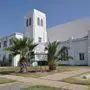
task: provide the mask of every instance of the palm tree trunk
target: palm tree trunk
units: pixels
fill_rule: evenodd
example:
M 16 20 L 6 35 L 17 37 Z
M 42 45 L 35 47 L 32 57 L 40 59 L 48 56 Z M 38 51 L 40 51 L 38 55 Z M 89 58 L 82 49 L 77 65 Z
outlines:
M 27 71 L 27 67 L 24 67 L 23 69 L 23 73 L 26 73 Z
M 56 64 L 55 60 L 50 60 L 48 64 L 49 66 L 49 71 L 56 70 Z
M 21 66 L 20 69 L 21 74 L 22 73 L 26 73 L 28 71 L 27 68 L 28 67 Z
M 20 63 L 20 72 L 23 73 L 27 72 L 27 62 L 26 58 L 22 57 Z

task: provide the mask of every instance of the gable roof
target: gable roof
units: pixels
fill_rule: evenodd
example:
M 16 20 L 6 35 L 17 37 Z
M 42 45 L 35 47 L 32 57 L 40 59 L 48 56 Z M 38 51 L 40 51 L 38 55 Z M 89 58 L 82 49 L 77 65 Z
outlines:
M 88 35 L 88 31 L 90 28 L 90 17 L 86 17 L 84 18 L 78 19 L 74 21 L 69 22 L 61 25 L 58 25 L 54 27 L 48 28 L 47 32 L 49 41 L 53 41 L 57 40 L 61 41 L 65 41 L 72 37 L 75 39 L 83 37 Z

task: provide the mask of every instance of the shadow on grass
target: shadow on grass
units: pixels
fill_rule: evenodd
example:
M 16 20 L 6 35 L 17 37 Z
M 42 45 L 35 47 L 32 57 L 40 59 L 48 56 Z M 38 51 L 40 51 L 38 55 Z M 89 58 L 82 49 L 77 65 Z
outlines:
M 0 74 L 5 75 L 15 73 L 17 72 L 11 71 L 3 71 L 5 72 L 0 72 Z
M 14 71 L 0 71 L 0 74 L 3 75 L 8 75 L 6 74 L 11 75 L 13 74 L 14 75 L 22 72 L 18 71 L 19 72 Z M 31 70 L 33 71 L 24 72 L 27 73 L 31 73 L 44 72 L 49 72 L 49 70 Z M 24 73 L 23 71 L 22 73 Z

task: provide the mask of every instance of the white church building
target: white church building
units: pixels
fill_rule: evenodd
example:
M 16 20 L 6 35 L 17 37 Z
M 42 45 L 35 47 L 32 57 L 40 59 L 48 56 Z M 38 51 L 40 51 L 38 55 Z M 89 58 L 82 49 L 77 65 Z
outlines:
M 8 60 L 13 59 L 12 61 L 12 65 L 15 66 L 17 66 L 19 61 L 20 55 L 18 55 L 13 58 L 12 58 L 10 53 L 8 53 L 5 51 L 3 49 L 12 45 L 11 40 L 12 37 L 23 38 L 25 35 L 25 37 L 29 37 L 33 39 L 34 41 L 34 43 L 38 43 L 38 45 L 34 50 L 35 53 L 48 53 L 44 50 L 48 41 L 52 41 L 51 42 L 56 40 L 61 42 L 60 46 L 58 47 L 59 49 L 63 46 L 66 46 L 70 48 L 68 52 L 71 57 L 72 55 L 73 59 L 73 60 L 71 59 L 67 61 L 61 61 L 58 63 L 69 65 L 90 65 L 90 30 L 89 32 L 90 26 L 90 17 L 84 18 L 69 22 L 65 24 L 55 26 L 50 28 L 46 28 L 46 17 L 45 13 L 42 12 L 35 9 L 33 9 L 25 15 L 24 20 L 25 21 L 24 24 L 25 29 L 24 33 L 15 33 L 5 37 L 1 37 L 0 40 L 0 60 Z M 41 56 L 35 55 L 35 60 L 36 62 L 40 60 L 42 60 L 43 56 Z

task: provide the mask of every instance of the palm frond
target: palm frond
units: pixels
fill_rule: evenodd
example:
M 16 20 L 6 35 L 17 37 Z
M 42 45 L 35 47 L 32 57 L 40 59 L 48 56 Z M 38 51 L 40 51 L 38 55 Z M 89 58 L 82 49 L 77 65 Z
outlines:
M 47 50 L 48 50 L 48 60 L 54 59 L 55 58 L 55 54 L 57 50 L 57 48 L 59 44 L 59 42 L 55 41 L 53 42 L 49 42 Z
M 57 60 L 65 61 L 71 59 L 73 59 L 73 57 L 69 56 L 68 50 L 71 48 L 64 46 L 58 51 L 57 57 L 58 59 Z

